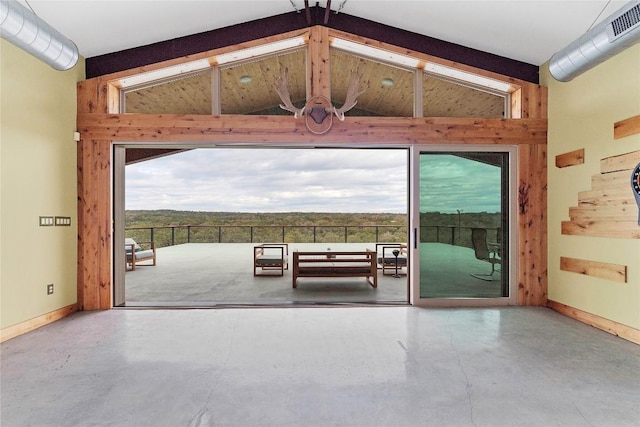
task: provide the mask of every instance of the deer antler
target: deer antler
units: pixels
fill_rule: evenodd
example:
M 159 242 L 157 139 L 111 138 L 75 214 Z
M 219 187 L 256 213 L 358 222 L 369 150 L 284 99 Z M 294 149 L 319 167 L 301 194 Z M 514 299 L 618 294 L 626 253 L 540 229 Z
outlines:
M 305 114 L 305 108 L 298 108 L 293 105 L 289 91 L 288 82 L 288 68 L 285 67 L 280 69 L 280 77 L 277 79 L 275 89 L 283 103 L 279 105 L 283 109 L 294 113 L 294 117 L 298 118 Z
M 329 113 L 333 112 L 340 121 L 344 121 L 344 114 L 351 109 L 356 105 L 358 96 L 365 92 L 365 90 L 359 91 L 360 80 L 362 77 L 362 73 L 358 70 L 351 70 L 351 78 L 347 92 L 346 98 L 344 104 L 339 108 L 334 107 L 330 109 Z

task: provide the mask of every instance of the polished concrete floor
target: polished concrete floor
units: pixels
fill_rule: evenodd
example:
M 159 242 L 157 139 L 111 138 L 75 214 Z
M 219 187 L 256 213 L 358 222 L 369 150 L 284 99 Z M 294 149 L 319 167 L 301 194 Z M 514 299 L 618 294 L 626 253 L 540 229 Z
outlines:
M 427 309 L 404 307 L 348 307 L 148 310 L 128 309 L 79 313 L 1 344 L 1 422 L 2 427 L 35 426 L 526 426 L 640 426 L 640 347 L 544 308 L 454 309 Z

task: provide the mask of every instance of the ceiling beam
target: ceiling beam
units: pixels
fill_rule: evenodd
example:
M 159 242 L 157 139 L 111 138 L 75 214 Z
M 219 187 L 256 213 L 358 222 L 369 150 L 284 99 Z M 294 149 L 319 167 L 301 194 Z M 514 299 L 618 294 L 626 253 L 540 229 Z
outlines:
M 330 10 L 331 4 L 331 0 L 327 0 L 327 2 L 325 10 L 324 19 L 323 21 L 324 25 L 328 25 L 330 13 L 331 9 Z
M 295 11 L 219 29 L 140 47 L 94 57 L 86 59 L 86 73 L 87 79 L 192 55 L 207 51 L 243 43 L 296 30 L 305 29 L 312 25 L 320 25 L 324 9 L 316 6 L 309 8 L 304 17 Z M 341 13 L 333 16 L 328 27 L 444 59 L 537 84 L 539 80 L 539 67 L 422 35 Z M 310 18 L 313 24 L 307 23 Z
M 412 118 L 390 117 L 346 117 L 344 122 L 335 121 L 331 131 L 322 135 L 313 134 L 306 128 L 304 120 L 286 116 L 230 115 L 217 116 L 160 114 L 124 114 L 120 115 L 85 113 L 79 113 L 77 122 L 78 130 L 84 138 L 137 142 L 149 144 L 161 144 L 181 142 L 198 143 L 207 145 L 228 144 L 251 141 L 254 145 L 296 143 L 327 144 L 371 144 L 375 145 L 444 144 L 503 144 L 514 145 L 547 144 L 547 119 L 489 119 L 467 118 Z
M 307 0 L 304 1 L 305 9 L 305 13 L 307 24 L 308 26 L 312 25 L 311 10 L 310 11 L 309 1 Z

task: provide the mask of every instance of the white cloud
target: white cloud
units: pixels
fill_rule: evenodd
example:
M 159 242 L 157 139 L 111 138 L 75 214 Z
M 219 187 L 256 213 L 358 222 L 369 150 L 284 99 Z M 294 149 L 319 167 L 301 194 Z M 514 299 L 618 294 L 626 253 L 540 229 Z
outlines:
M 126 209 L 164 209 L 214 211 L 260 212 L 389 212 L 405 213 L 407 209 L 406 151 L 401 149 L 386 150 L 360 149 L 199 149 L 126 166 Z

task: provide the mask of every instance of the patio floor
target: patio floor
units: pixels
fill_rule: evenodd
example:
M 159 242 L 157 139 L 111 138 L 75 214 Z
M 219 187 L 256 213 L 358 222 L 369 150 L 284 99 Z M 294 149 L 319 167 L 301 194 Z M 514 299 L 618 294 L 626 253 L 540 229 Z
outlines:
M 377 303 L 406 304 L 408 300 L 408 277 L 395 278 L 378 271 L 378 287 L 374 289 L 362 278 L 300 278 L 296 289 L 292 288 L 292 269 L 286 270 L 284 276 L 253 276 L 253 243 L 190 243 L 157 249 L 157 266 L 138 265 L 135 271 L 128 271 L 125 275 L 125 306 L 175 306 L 182 307 L 228 305 L 256 305 Z M 476 260 L 471 249 L 435 243 L 422 245 L 421 256 L 430 259 L 423 269 L 423 276 L 427 279 L 434 296 L 499 296 L 500 282 L 487 282 L 471 277 L 469 272 L 488 271 L 490 264 Z M 336 251 L 360 251 L 369 248 L 375 248 L 375 244 L 315 244 L 289 244 L 289 260 L 294 250 L 308 250 L 323 251 L 329 247 Z

